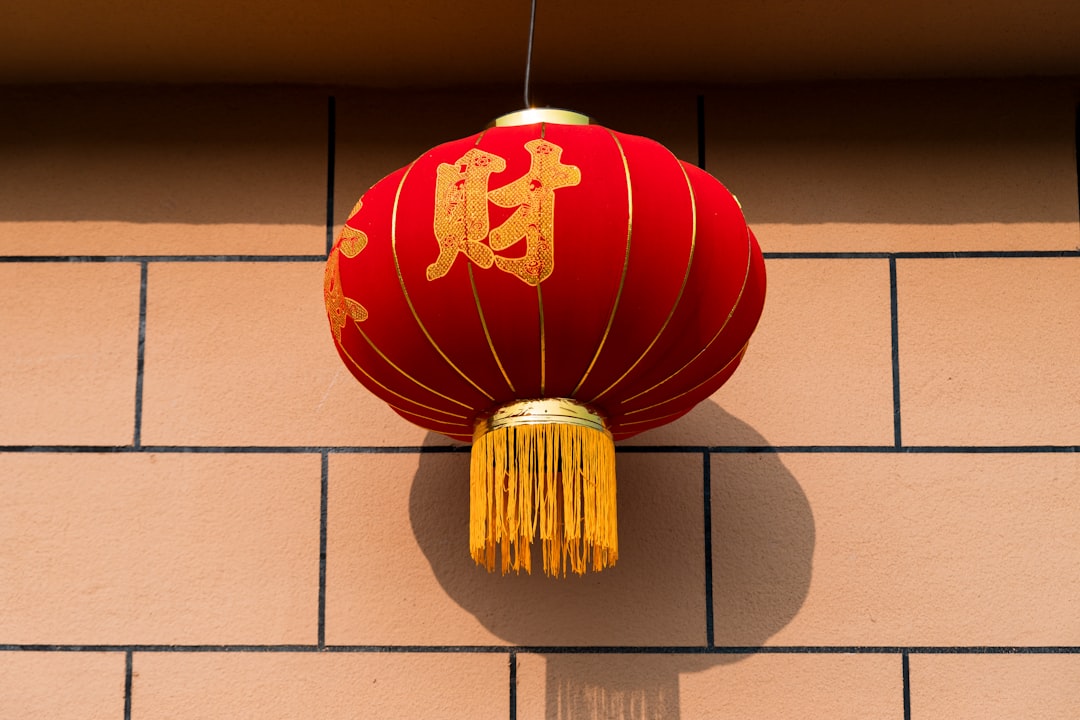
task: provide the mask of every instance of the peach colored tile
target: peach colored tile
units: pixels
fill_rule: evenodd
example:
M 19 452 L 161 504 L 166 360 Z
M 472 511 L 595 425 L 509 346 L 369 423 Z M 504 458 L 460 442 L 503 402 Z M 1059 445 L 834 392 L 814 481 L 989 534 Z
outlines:
M 775 459 L 760 455 L 726 455 L 712 473 L 716 644 L 736 647 L 761 642 L 779 602 L 786 611 L 797 608 L 789 622 L 764 641 L 769 645 L 988 646 L 1080 645 L 1080 623 L 1076 611 L 1080 598 L 1080 524 L 1080 458 L 1072 454 L 829 454 L 783 454 L 779 458 L 790 477 L 778 480 Z M 771 514 L 783 529 L 755 528 Z M 799 484 L 810 510 L 802 506 L 791 480 Z M 748 586 L 724 589 L 730 576 Z M 750 563 L 768 564 L 768 570 L 746 569 Z M 757 498 L 741 486 L 763 488 Z M 810 573 L 808 590 L 798 579 Z M 805 556 L 812 543 L 812 568 Z
M 814 570 L 815 540 L 815 517 L 806 493 L 785 463 L 788 455 L 769 453 L 751 455 L 725 454 L 712 455 L 710 473 L 714 625 L 714 641 L 720 645 L 761 646 L 795 619 L 808 595 Z
M 306 455 L 124 454 L 0 454 L 0 608 L 0 640 L 12 643 L 81 644 L 227 644 L 315 643 L 317 636 L 320 481 L 320 457 Z
M 128 263 L 7 263 L 0 265 L 0 395 L 0 444 L 57 444 L 124 445 L 133 443 L 139 318 L 140 266 Z
M 156 263 L 149 270 L 142 441 L 151 445 L 419 445 L 427 433 L 400 418 L 355 380 L 335 351 L 322 297 L 323 263 Z
M 548 718 L 674 718 L 685 720 L 716 718 L 754 718 L 758 720 L 801 718 L 851 719 L 899 717 L 902 713 L 902 677 L 900 657 L 892 655 L 754 655 L 750 656 L 702 655 L 542 655 L 518 654 L 517 717 L 521 720 Z
M 89 718 L 122 718 L 124 712 L 125 658 L 123 653 L 43 652 L 0 652 L 0 717 L 57 720 L 83 720 Z
M 1080 362 L 1076 362 L 1080 339 L 1080 258 L 989 258 L 985 259 L 903 260 L 897 262 L 901 403 L 904 443 L 915 445 L 982 445 L 1075 444 L 1080 441 Z
M 1015 718 L 1029 718 L 1041 720 L 1072 720 L 1080 716 L 1080 657 L 1073 655 L 914 655 L 910 657 L 911 677 L 912 716 L 931 720 L 1011 720 Z
M 1065 83 L 874 83 L 830 86 L 781 86 L 708 92 L 708 170 L 722 179 L 740 200 L 765 251 L 925 251 L 1075 249 L 1078 216 L 1074 154 L 1074 96 Z
M 395 644 L 654 645 L 704 645 L 705 633 L 702 484 L 701 455 L 620 455 L 618 459 L 620 556 L 616 567 L 583 577 L 547 578 L 538 567 L 532 576 L 489 574 L 469 558 L 467 533 L 469 492 L 468 454 L 427 453 L 418 455 L 331 455 L 329 487 L 326 617 L 327 644 Z
M 684 418 L 631 440 L 630 444 L 727 445 L 893 445 L 893 423 L 889 274 L 887 260 L 798 260 L 768 260 L 768 289 L 763 315 L 742 364 L 728 383 Z
M 141 653 L 135 655 L 132 709 L 133 718 L 201 718 L 205 720 L 244 718 L 267 720 L 317 717 L 325 720 L 365 718 L 500 719 L 508 716 L 509 690 L 506 654 L 352 653 L 274 653 Z
M 6 253 L 18 255 L 181 254 L 317 254 L 325 252 L 327 177 L 327 95 L 317 90 L 245 89 L 132 89 L 94 87 L 8 90 L 0 128 L 0 196 L 7 200 L 0 212 L 0 244 Z

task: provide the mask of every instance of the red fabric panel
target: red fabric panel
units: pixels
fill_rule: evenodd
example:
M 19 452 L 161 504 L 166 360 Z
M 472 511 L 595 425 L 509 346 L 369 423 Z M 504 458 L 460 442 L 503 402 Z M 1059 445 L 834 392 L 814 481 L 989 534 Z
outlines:
M 340 286 L 345 296 L 363 305 L 368 315 L 362 322 L 347 321 L 341 329 L 341 339 L 338 349 L 350 371 L 369 389 L 393 406 L 440 418 L 455 415 L 458 422 L 471 420 L 472 409 L 481 402 L 482 396 L 456 376 L 440 360 L 411 317 L 399 285 L 393 263 L 390 228 L 392 217 L 385 209 L 392 206 L 394 196 L 405 169 L 391 175 L 375 186 L 365 195 L 362 208 L 345 224 L 366 237 L 366 245 L 352 258 L 340 254 L 341 240 L 335 246 L 340 275 Z
M 702 170 L 683 163 L 693 187 L 697 221 L 697 239 L 692 266 L 682 298 L 669 325 L 645 363 L 605 398 L 613 424 L 627 411 L 640 408 L 677 395 L 709 378 L 739 352 L 749 336 L 735 331 L 733 309 L 745 302 L 756 324 L 765 287 L 757 283 L 760 252 L 734 199 L 721 184 Z M 678 408 L 670 407 L 667 412 L 674 413 Z
M 547 140 L 564 147 L 563 161 L 581 168 L 581 181 L 577 186 L 564 188 L 556 193 L 555 222 L 555 270 L 542 284 L 546 357 L 546 379 L 545 396 L 569 397 L 592 361 L 608 323 L 623 275 L 627 246 L 629 214 L 627 199 L 627 179 L 618 144 L 607 130 L 598 126 L 545 125 Z
M 422 326 L 421 332 L 433 353 L 425 356 L 431 364 L 450 369 L 451 374 L 466 383 L 480 398 L 472 401 L 477 412 L 497 407 L 499 398 L 507 395 L 508 387 L 488 346 L 473 295 L 469 275 L 471 261 L 464 253 L 455 256 L 446 274 L 435 279 L 428 279 L 428 269 L 440 257 L 440 244 L 434 229 L 436 209 L 435 196 L 438 170 L 441 165 L 454 164 L 477 143 L 476 136 L 437 147 L 414 162 L 400 190 L 392 238 L 397 264 L 392 269 L 399 296 L 407 293 L 413 309 L 406 306 L 397 321 L 399 327 Z M 396 273 L 399 267 L 402 275 L 399 283 Z
M 610 331 L 595 365 L 574 397 L 580 400 L 592 400 L 629 372 L 627 379 L 635 378 L 653 363 L 660 346 L 658 337 L 679 301 L 696 241 L 690 185 L 678 160 L 663 146 L 645 138 L 614 133 L 623 148 L 631 180 L 632 205 L 630 259 L 619 303 Z M 608 392 L 595 405 L 602 410 L 620 395 Z M 613 253 L 608 262 L 619 267 L 622 259 Z

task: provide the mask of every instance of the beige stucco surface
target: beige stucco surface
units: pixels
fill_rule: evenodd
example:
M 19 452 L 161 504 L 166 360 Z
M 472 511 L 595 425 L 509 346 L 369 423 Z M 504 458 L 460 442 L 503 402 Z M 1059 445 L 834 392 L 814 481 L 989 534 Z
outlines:
M 891 717 L 895 712 L 895 697 L 900 694 L 901 676 L 896 658 L 822 655 L 791 658 L 777 655 L 681 658 L 663 655 L 640 657 L 615 654 L 574 656 L 520 655 L 518 717 L 527 720 L 557 717 L 673 717 L 688 719 L 731 717 L 777 720 L 794 717 L 844 718 Z
M 327 642 L 332 644 L 413 645 L 437 644 L 600 645 L 696 645 L 705 639 L 701 477 L 701 456 L 657 455 L 620 456 L 617 470 L 620 483 L 620 562 L 612 571 L 558 583 L 538 574 L 509 577 L 479 575 L 467 553 L 457 552 L 467 545 L 468 493 L 447 478 L 467 477 L 468 454 L 427 454 L 419 456 L 381 455 L 334 456 L 330 471 L 332 509 L 328 523 L 330 559 L 327 570 Z M 674 556 L 686 558 L 688 562 L 670 563 Z
M 738 195 L 767 256 L 769 298 L 743 365 L 727 385 L 681 420 L 628 442 L 618 451 L 620 562 L 602 574 L 566 579 L 490 575 L 470 562 L 467 547 L 468 450 L 406 423 L 357 384 L 334 353 L 321 301 L 328 206 L 337 225 L 367 187 L 432 145 L 480 130 L 494 115 L 517 108 L 517 88 L 428 92 L 314 88 L 0 88 L 0 446 L 0 717 L 36 718 L 295 717 L 526 718 L 903 717 L 907 701 L 915 718 L 1080 717 L 1080 466 L 1080 237 L 1075 150 L 1076 82 L 1010 82 L 840 83 L 738 87 L 545 88 L 548 101 L 589 112 L 613 128 L 655 136 L 688 162 L 698 159 L 698 95 L 703 97 L 706 165 Z M 332 145 L 334 193 L 327 184 Z
M 0 631 L 8 642 L 24 644 L 285 644 L 313 642 L 317 627 L 306 609 L 317 597 L 318 568 L 307 561 L 318 554 L 319 458 L 311 455 L 129 454 L 121 455 L 37 454 L 3 455 L 0 511 L 5 580 L 0 586 Z
M 5 445 L 57 444 L 122 445 L 133 441 L 139 311 L 139 267 L 128 262 L 105 265 L 0 265 L 0 341 L 3 345 L 4 369 L 0 376 L 4 411 L 0 415 Z
M 507 716 L 508 700 L 503 688 L 507 672 L 505 658 L 499 655 L 461 653 L 448 658 L 441 654 L 415 653 L 393 655 L 290 653 L 204 653 L 180 655 L 154 654 L 140 655 L 137 665 L 139 684 L 132 697 L 132 712 L 147 717 L 194 717 L 223 720 L 244 717 L 284 720 L 300 717 L 316 717 L 331 720 L 371 717 L 399 719 L 422 717 L 445 718 L 502 718 Z
M 41 92 L 6 90 L 5 111 L 0 117 L 0 149 L 5 159 L 0 168 L 0 191 L 7 199 L 0 237 L 4 252 L 17 255 L 124 255 L 317 254 L 325 251 L 326 96 L 316 89 L 285 94 L 275 90 L 207 90 L 172 88 L 132 93 L 121 88 L 63 87 Z
M 1074 717 L 1080 704 L 1080 669 L 1072 658 L 1057 656 L 1025 656 L 992 655 L 951 657 L 937 656 L 922 656 L 911 659 L 912 678 L 924 687 L 912 696 L 912 711 L 928 718 L 946 718 L 960 720 L 983 717 L 1033 717 L 1059 720 Z
M 124 656 L 117 653 L 66 653 L 23 651 L 0 652 L 0 706 L 6 714 L 13 716 L 51 718 L 58 720 L 73 720 L 90 717 L 123 717 L 124 705 Z

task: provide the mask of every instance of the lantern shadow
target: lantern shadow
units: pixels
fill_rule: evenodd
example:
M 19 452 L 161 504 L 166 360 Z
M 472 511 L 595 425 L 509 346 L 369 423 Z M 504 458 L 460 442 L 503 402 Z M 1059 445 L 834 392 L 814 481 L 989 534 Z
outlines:
M 715 650 L 707 646 L 704 535 L 703 453 L 698 448 L 663 448 L 656 451 L 635 449 L 618 453 L 620 558 L 616 566 L 599 573 L 556 579 L 543 577 L 536 548 L 534 575 L 494 575 L 475 565 L 468 554 L 467 454 L 423 452 L 410 492 L 410 519 L 414 535 L 435 576 L 449 597 L 498 638 L 541 655 L 546 662 L 545 716 L 549 718 L 679 718 L 679 674 L 698 672 L 747 657 L 737 649 L 759 647 L 791 620 L 804 602 L 809 586 L 815 535 L 813 516 L 805 494 L 776 453 L 715 453 L 711 455 L 712 600 Z M 697 421 L 739 438 L 740 445 L 768 446 L 764 438 L 708 400 L 691 413 Z M 531 655 L 517 677 L 522 688 L 536 667 Z M 431 434 L 426 444 L 436 444 L 438 436 Z

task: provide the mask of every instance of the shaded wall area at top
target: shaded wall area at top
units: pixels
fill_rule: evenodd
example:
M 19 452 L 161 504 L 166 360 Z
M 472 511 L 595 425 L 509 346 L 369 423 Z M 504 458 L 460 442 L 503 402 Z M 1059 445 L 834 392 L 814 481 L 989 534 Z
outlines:
M 437 144 L 480 131 L 492 118 L 520 107 L 518 87 L 415 93 L 326 87 L 54 87 L 0 88 L 0 244 L 11 254 L 317 254 L 325 251 L 328 213 L 335 228 L 368 186 Z M 767 251 L 794 251 L 806 245 L 798 226 L 835 224 L 835 250 L 852 251 L 933 250 L 1075 249 L 1078 213 L 1075 110 L 1080 84 L 1064 80 L 1035 82 L 858 83 L 739 87 L 539 87 L 533 93 L 538 104 L 574 108 L 614 129 L 656 138 L 683 159 L 696 164 L 703 149 L 707 167 L 740 198 Z M 964 233 L 934 231 L 955 224 L 971 226 Z M 910 226 L 922 227 L 913 239 Z

